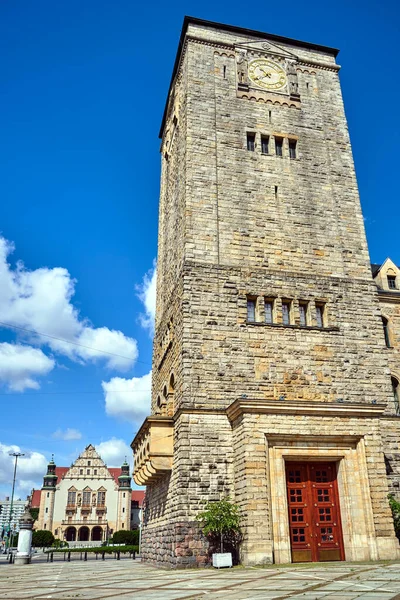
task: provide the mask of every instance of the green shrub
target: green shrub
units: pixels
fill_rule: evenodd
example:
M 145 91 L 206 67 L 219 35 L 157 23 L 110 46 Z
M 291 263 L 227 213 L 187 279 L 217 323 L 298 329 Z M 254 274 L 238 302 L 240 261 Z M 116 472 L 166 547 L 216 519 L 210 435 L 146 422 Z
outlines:
M 389 494 L 388 496 L 390 508 L 391 508 L 394 525 L 395 532 L 397 537 L 400 539 L 400 502 L 398 502 L 395 498 L 393 494 Z
M 138 553 L 139 549 L 138 545 L 126 545 L 124 546 L 105 546 L 82 548 L 67 548 L 49 549 L 45 552 L 68 552 L 75 553 L 79 552 L 96 553 L 100 553 L 104 552 L 110 554 L 120 551 L 122 554 L 135 552 Z
M 115 532 L 110 541 L 110 543 L 117 544 L 126 544 L 135 545 L 139 544 L 139 530 L 120 530 Z
M 54 542 L 55 538 L 51 531 L 47 530 L 34 530 L 32 536 L 32 546 L 39 547 L 50 547 Z

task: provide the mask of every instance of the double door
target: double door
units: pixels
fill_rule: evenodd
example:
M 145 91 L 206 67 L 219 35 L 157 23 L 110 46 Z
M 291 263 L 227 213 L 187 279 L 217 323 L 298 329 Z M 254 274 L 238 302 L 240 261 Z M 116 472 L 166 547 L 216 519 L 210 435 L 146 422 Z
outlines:
M 344 553 L 337 482 L 336 464 L 330 462 L 326 463 L 318 462 L 313 463 L 305 462 L 286 462 L 286 477 L 292 562 L 331 561 L 344 560 Z

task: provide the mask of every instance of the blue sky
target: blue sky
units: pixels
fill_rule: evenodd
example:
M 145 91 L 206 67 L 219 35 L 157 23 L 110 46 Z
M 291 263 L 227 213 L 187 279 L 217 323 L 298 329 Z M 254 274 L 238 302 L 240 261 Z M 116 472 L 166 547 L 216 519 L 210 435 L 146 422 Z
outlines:
M 1 86 L 0 197 L 0 322 L 12 324 L 14 328 L 0 326 L 0 497 L 10 492 L 11 463 L 7 452 L 15 445 L 27 454 L 19 469 L 18 494 L 26 494 L 33 483 L 39 483 L 43 468 L 53 451 L 58 465 L 68 465 L 89 442 L 97 445 L 110 466 L 119 465 L 147 408 L 150 387 L 151 351 L 151 321 L 154 303 L 153 263 L 156 253 L 159 176 L 159 128 L 184 14 L 228 23 L 340 48 L 341 78 L 372 262 L 381 262 L 388 256 L 400 264 L 400 252 L 395 234 L 399 218 L 398 167 L 400 77 L 398 72 L 399 4 L 395 2 L 340 1 L 328 4 L 315 1 L 255 4 L 203 2 L 145 3 L 119 0 L 17 1 L 0 3 Z

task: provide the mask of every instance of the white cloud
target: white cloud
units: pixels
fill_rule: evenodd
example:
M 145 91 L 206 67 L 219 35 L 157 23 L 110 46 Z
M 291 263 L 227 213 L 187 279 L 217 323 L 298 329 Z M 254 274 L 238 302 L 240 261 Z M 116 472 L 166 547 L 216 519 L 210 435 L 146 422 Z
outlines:
M 151 372 L 141 377 L 127 379 L 116 377 L 112 378 L 109 382 L 102 382 L 102 386 L 105 397 L 106 414 L 134 422 L 140 421 L 150 413 L 151 389 Z
M 156 291 L 157 275 L 156 262 L 154 261 L 152 270 L 151 269 L 145 274 L 141 285 L 136 286 L 138 296 L 143 303 L 145 308 L 145 314 L 141 314 L 139 318 L 141 325 L 149 330 L 152 335 L 154 331 L 154 325 L 156 306 Z
M 60 430 L 62 429 L 57 429 L 52 435 L 53 438 L 62 440 L 67 441 L 78 440 L 82 438 L 82 435 L 80 431 L 76 429 L 70 428 L 68 428 L 64 431 Z
M 124 440 L 115 438 L 114 437 L 109 440 L 102 442 L 96 446 L 96 450 L 104 461 L 109 467 L 120 467 L 126 458 L 128 463 L 132 464 L 132 450 L 126 443 Z
M 16 495 L 28 494 L 34 486 L 40 486 L 47 469 L 47 461 L 44 455 L 36 451 L 23 450 L 25 456 L 18 458 L 17 468 L 16 489 Z M 0 486 L 7 491 L 9 485 L 9 491 L 11 494 L 11 490 L 13 475 L 15 458 L 8 454 L 12 452 L 21 452 L 21 448 L 15 445 L 7 445 L 0 443 Z
M 109 368 L 122 371 L 126 371 L 132 367 L 138 356 L 136 340 L 126 336 L 121 331 L 111 330 L 106 327 L 96 328 L 86 319 L 82 317 L 72 303 L 76 282 L 65 268 L 40 268 L 30 272 L 20 261 L 14 270 L 6 261 L 14 246 L 0 236 L 0 313 L 2 322 L 37 332 L 33 334 L 18 332 L 32 343 L 49 346 L 53 352 L 65 355 L 71 359 L 82 363 L 104 360 Z M 20 378 L 28 384 L 21 383 L 22 387 L 38 387 L 29 375 Z M 16 377 L 11 382 L 15 386 Z M 37 361 L 40 354 L 36 354 Z
M 54 360 L 46 356 L 41 350 L 24 345 L 5 343 L 0 343 L 0 382 L 4 382 L 11 391 L 22 391 L 26 389 L 35 389 L 39 388 L 39 384 L 35 378 L 40 376 L 44 376 L 52 370 L 55 364 Z

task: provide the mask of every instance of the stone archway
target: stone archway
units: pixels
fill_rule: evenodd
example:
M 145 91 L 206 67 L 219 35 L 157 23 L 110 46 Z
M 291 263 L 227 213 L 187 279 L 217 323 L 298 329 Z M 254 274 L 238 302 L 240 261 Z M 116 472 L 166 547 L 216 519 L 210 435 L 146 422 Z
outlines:
M 98 526 L 94 526 L 91 533 L 91 540 L 94 541 L 102 541 L 102 537 L 103 533 L 102 527 Z
M 79 529 L 78 536 L 78 541 L 88 541 L 89 539 L 89 529 L 87 526 L 83 526 Z
M 67 528 L 65 534 L 65 539 L 67 542 L 76 541 L 76 528 L 72 526 L 71 526 Z

